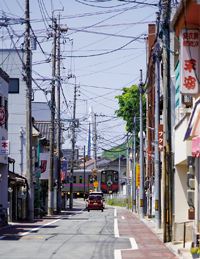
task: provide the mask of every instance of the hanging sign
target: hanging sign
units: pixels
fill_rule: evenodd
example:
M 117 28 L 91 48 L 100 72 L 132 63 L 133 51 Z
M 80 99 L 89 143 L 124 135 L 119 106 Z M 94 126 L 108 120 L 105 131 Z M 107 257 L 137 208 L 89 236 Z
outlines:
M 158 127 L 158 151 L 163 151 L 163 124 L 159 124 Z
M 136 187 L 139 187 L 140 185 L 140 164 L 136 164 Z
M 197 94 L 199 90 L 198 89 L 198 83 L 199 61 L 199 31 L 194 29 L 194 30 L 187 29 L 183 29 L 181 30 L 180 39 L 180 92 L 184 95 L 189 95 L 193 96 Z

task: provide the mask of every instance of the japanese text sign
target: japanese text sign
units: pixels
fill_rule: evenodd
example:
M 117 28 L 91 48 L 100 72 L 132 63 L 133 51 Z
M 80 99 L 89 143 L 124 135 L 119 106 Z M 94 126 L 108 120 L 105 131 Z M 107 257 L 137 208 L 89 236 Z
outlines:
M 199 73 L 199 31 L 197 30 L 192 30 L 188 29 L 188 30 L 183 29 L 181 30 L 180 39 L 180 92 L 183 94 L 192 96 L 197 94 L 198 92 L 198 82 L 197 78 Z
M 5 154 L 9 155 L 10 153 L 10 144 L 9 140 L 1 140 L 0 143 L 1 141 L 1 145 L 0 154 Z
M 158 151 L 163 151 L 163 124 L 159 124 L 158 127 Z
M 136 164 L 136 187 L 140 186 L 140 164 Z

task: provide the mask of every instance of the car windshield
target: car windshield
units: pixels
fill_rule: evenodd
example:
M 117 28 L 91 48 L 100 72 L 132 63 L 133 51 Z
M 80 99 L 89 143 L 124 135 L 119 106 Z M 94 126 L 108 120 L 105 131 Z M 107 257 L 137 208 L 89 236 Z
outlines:
M 103 198 L 100 196 L 91 196 L 90 195 L 89 200 L 95 200 L 93 201 L 101 200 Z

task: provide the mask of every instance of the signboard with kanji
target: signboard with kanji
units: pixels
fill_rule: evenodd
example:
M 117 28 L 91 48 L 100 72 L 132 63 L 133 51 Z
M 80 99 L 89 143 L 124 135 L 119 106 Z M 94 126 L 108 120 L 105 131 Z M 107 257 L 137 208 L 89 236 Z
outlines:
M 136 167 L 136 187 L 139 187 L 140 185 L 140 164 L 137 164 Z
M 198 87 L 198 79 L 197 81 L 199 70 L 199 31 L 194 29 L 193 30 L 187 29 L 188 30 L 184 29 L 181 30 L 180 39 L 180 92 L 185 95 L 189 95 L 193 96 L 197 94 L 199 90 Z
M 1 147 L 0 152 L 0 154 L 4 154 L 9 155 L 10 153 L 10 144 L 9 140 L 0 140 Z
M 159 124 L 158 127 L 158 151 L 163 151 L 163 124 Z

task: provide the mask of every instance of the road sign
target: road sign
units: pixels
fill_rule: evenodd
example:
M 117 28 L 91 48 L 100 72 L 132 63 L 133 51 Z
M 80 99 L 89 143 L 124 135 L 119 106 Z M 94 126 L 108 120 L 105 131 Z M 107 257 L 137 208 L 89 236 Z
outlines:
M 99 186 L 99 185 L 97 181 L 96 180 L 93 184 L 95 189 L 96 188 Z
M 94 172 L 92 174 L 92 176 L 95 175 L 99 175 L 97 173 L 98 169 L 93 169 L 90 171 Z

